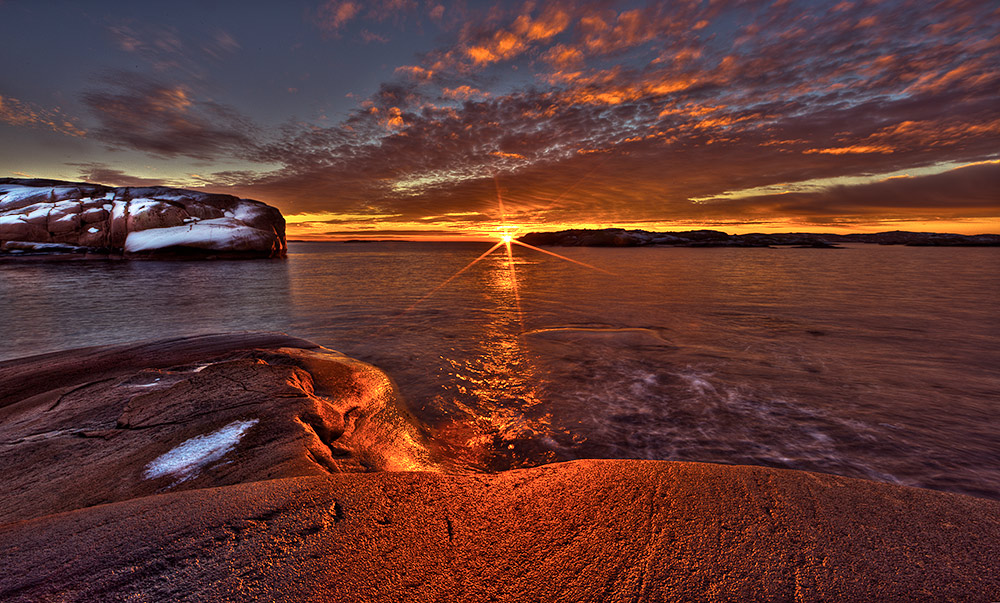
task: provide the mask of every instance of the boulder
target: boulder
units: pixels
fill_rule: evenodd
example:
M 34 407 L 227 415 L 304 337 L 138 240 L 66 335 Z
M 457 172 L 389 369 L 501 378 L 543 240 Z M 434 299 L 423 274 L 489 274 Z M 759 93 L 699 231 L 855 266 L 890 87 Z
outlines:
M 53 243 L 83 248 L 84 252 L 109 253 L 127 258 L 206 257 L 249 258 L 260 257 L 267 258 L 282 257 L 286 254 L 285 221 L 278 210 L 260 202 L 231 196 L 159 187 L 131 188 L 114 188 L 91 184 L 0 178 L 0 250 L 10 241 L 40 244 L 31 253 L 53 253 L 43 245 Z

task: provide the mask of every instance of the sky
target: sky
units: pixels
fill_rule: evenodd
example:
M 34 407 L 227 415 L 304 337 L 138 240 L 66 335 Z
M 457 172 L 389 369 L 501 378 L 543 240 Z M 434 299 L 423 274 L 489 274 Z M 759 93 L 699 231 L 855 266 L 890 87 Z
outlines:
M 887 0 L 883 1 L 720 0 L 656 2 L 479 2 L 434 0 L 292 0 L 279 3 L 0 0 L 0 141 L 0 177 L 40 177 L 123 186 L 168 185 L 253 198 L 276 206 L 285 214 L 290 239 L 492 238 L 499 232 L 612 227 L 676 230 L 711 228 L 731 232 L 875 232 L 895 229 L 969 233 L 1000 232 L 1000 5 L 994 1 Z

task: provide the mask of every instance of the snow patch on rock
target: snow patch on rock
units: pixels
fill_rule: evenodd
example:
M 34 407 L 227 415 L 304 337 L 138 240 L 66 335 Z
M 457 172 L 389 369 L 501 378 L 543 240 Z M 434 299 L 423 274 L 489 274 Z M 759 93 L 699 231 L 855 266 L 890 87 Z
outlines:
M 165 476 L 173 476 L 178 478 L 176 484 L 197 476 L 202 469 L 219 460 L 235 448 L 246 432 L 253 426 L 258 423 L 258 419 L 244 421 L 235 421 L 213 432 L 186 440 L 166 453 L 156 458 L 145 467 L 144 479 L 153 479 Z
M 129 232 L 125 244 L 125 250 L 130 253 L 144 252 L 173 247 L 192 247 L 213 250 L 241 250 L 254 249 L 261 239 L 269 237 L 269 233 L 250 227 L 237 220 L 230 218 L 218 218 L 190 223 L 186 225 Z
M 130 215 L 137 216 L 148 211 L 154 210 L 162 208 L 165 204 L 161 201 L 145 198 L 131 200 L 129 207 L 129 211 Z

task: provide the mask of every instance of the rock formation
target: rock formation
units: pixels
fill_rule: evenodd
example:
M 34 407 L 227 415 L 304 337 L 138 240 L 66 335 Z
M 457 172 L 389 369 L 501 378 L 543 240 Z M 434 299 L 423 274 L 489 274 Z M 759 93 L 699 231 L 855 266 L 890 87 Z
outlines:
M 285 221 L 278 210 L 260 202 L 231 196 L 160 187 L 142 188 L 112 188 L 99 185 L 45 180 L 0 179 L 0 255 L 67 254 L 128 258 L 165 257 L 282 257 L 286 254 Z
M 585 460 L 488 475 L 440 473 L 421 430 L 400 407 L 392 382 L 378 369 L 281 333 L 199 337 L 67 351 L 0 363 L 0 568 L 0 601 L 56 601 L 693 601 L 871 601 L 875 600 L 988 601 L 1000 599 L 1000 502 L 808 472 L 696 463 Z
M 928 246 L 1000 246 L 1000 234 L 969 235 L 905 232 L 901 231 L 867 234 L 851 234 L 847 235 L 804 233 L 758 233 L 731 235 L 721 231 L 705 230 L 678 232 L 656 232 L 609 228 L 597 230 L 580 229 L 551 232 L 533 232 L 519 237 L 520 241 L 531 245 L 554 246 L 587 246 L 610 247 L 659 246 L 682 247 L 763 247 L 784 246 L 818 248 L 836 248 L 836 243 L 855 242 L 889 245 Z

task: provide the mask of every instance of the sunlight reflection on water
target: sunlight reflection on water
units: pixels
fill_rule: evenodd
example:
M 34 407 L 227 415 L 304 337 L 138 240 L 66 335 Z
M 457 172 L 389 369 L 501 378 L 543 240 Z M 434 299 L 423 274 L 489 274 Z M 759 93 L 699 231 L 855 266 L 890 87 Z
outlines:
M 224 330 L 286 330 L 381 367 L 397 382 L 408 406 L 432 436 L 432 450 L 453 468 L 494 470 L 576 458 L 649 458 L 744 463 L 817 470 L 1000 498 L 1000 437 L 994 427 L 1000 398 L 1000 265 L 999 250 L 856 246 L 845 250 L 783 249 L 557 249 L 560 253 L 615 274 L 598 272 L 522 248 L 495 251 L 444 286 L 440 286 L 490 247 L 486 244 L 292 243 L 287 262 L 112 263 L 0 266 L 0 289 L 7 358 L 67 347 Z

